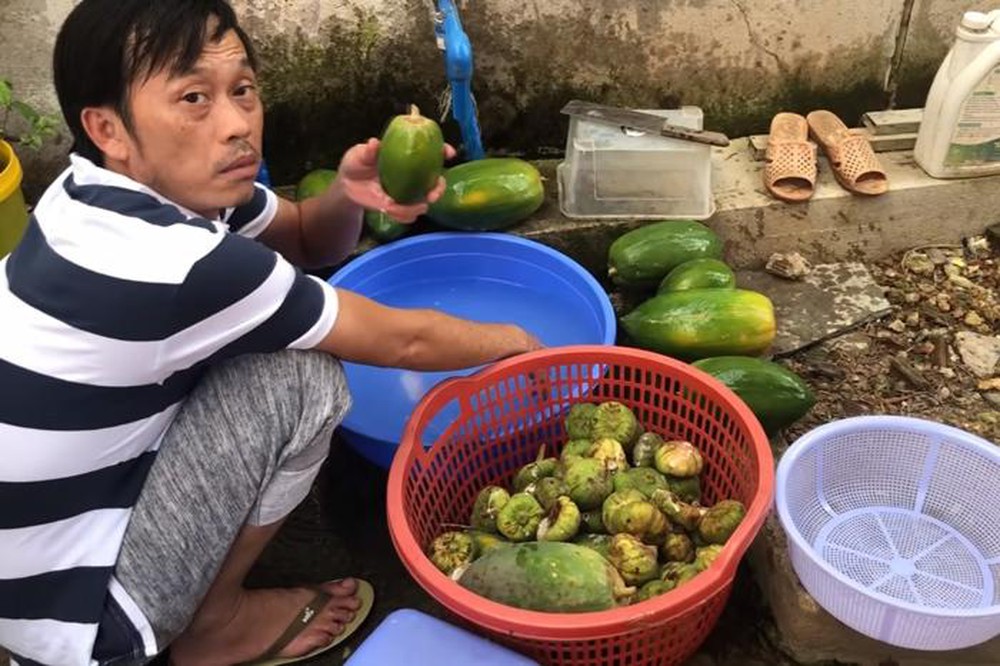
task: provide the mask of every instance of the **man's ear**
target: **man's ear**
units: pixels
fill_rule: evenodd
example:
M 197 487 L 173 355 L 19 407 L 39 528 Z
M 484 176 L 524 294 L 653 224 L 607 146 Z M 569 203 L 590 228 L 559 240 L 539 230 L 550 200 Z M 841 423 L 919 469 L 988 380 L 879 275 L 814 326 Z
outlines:
M 130 139 L 129 134 L 121 118 L 117 112 L 108 107 L 86 107 L 81 112 L 81 122 L 82 126 L 95 146 L 109 159 L 115 161 L 126 161 L 129 155 L 130 145 Z

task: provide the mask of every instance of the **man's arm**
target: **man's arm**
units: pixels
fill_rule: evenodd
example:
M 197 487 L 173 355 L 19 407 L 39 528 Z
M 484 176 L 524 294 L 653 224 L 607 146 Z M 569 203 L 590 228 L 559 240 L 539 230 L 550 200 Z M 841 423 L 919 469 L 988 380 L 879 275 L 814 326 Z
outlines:
M 365 209 L 382 210 L 400 222 L 410 223 L 427 211 L 427 203 L 404 205 L 394 202 L 380 187 L 377 169 L 378 140 L 370 139 L 367 143 L 354 146 L 344 156 L 338 169 L 337 177 L 324 194 L 296 203 L 280 199 L 275 217 L 258 237 L 260 241 L 283 255 L 289 262 L 304 268 L 320 268 L 335 265 L 347 257 L 355 247 L 360 237 Z M 440 179 L 438 185 L 427 195 L 429 203 L 435 200 L 444 192 L 444 180 Z M 454 156 L 454 150 L 448 147 L 445 155 Z
M 434 310 L 400 309 L 383 306 L 362 296 L 338 288 L 339 305 L 337 319 L 332 329 L 316 348 L 348 361 L 369 365 L 425 371 L 453 370 L 471 367 L 541 348 L 541 343 L 533 336 L 516 325 L 478 323 L 453 317 Z

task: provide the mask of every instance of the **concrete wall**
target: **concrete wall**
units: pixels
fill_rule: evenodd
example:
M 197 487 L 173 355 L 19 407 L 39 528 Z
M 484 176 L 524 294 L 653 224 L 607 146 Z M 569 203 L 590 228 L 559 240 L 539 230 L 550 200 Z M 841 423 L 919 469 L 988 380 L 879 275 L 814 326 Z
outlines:
M 475 89 L 487 149 L 531 156 L 555 154 L 563 148 L 567 123 L 557 112 L 570 97 L 638 107 L 696 103 L 705 109 L 707 126 L 737 136 L 765 130 L 774 111 L 831 108 L 853 124 L 865 110 L 921 105 L 962 10 L 991 8 L 966 0 L 601 0 L 467 0 L 461 12 L 476 55 Z M 269 110 L 265 148 L 276 181 L 292 182 L 310 167 L 335 164 L 346 146 L 380 132 L 386 119 L 412 101 L 433 115 L 445 85 L 441 55 L 434 47 L 428 0 L 233 0 L 263 55 L 263 83 Z M 49 62 L 54 35 L 74 0 L 0 0 L 0 71 L 35 103 L 56 111 Z M 39 156 L 27 155 L 29 197 L 49 177 L 67 147 L 64 143 Z M 456 128 L 446 125 L 451 140 L 459 140 Z

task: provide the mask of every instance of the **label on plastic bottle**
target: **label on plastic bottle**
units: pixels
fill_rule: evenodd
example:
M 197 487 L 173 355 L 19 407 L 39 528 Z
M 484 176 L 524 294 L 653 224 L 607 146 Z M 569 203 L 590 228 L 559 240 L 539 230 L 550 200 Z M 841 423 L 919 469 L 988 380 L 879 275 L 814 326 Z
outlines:
M 959 114 L 958 122 L 944 162 L 948 167 L 963 167 L 1000 162 L 1000 66 L 990 72 L 971 93 L 966 99 Z

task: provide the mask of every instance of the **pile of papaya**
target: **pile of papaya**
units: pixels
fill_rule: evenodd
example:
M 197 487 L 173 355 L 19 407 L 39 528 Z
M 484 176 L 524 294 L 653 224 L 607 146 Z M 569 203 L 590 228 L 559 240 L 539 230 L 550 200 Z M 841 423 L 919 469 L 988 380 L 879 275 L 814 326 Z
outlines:
M 403 204 L 421 201 L 442 175 L 447 183 L 444 195 L 429 207 L 427 217 L 441 226 L 455 230 L 490 231 L 505 229 L 527 218 L 540 207 L 544 199 L 544 189 L 540 173 L 531 163 L 517 158 L 486 158 L 444 168 L 443 135 L 438 123 L 422 115 L 416 106 L 411 106 L 409 113 L 392 117 L 381 137 L 377 168 L 381 187 L 396 201 Z M 371 236 L 382 243 L 404 236 L 411 226 L 399 223 L 381 211 L 366 211 L 365 222 Z M 329 169 L 317 169 L 306 175 L 299 185 L 299 199 L 322 192 L 337 174 Z
M 802 378 L 781 365 L 759 357 L 774 343 L 776 324 L 773 305 L 767 295 L 738 287 L 735 273 L 722 259 L 723 244 L 711 229 L 696 221 L 677 220 L 648 224 L 619 236 L 610 247 L 608 257 L 608 275 L 612 282 L 626 290 L 651 294 L 633 310 L 621 317 L 621 324 L 633 345 L 689 362 L 726 384 L 748 405 L 770 437 L 804 416 L 815 403 L 814 394 Z
M 567 613 L 605 610 L 646 600 L 679 587 L 710 567 L 747 513 L 742 502 L 728 498 L 704 507 L 700 479 L 705 463 L 700 451 L 688 441 L 668 440 L 653 431 L 644 431 L 633 411 L 618 401 L 573 404 L 563 421 L 565 440 L 550 457 L 542 445 L 535 460 L 517 471 L 509 487 L 488 484 L 477 494 L 466 529 L 445 531 L 430 544 L 427 555 L 438 569 L 466 588 L 493 601 L 528 610 Z

